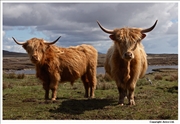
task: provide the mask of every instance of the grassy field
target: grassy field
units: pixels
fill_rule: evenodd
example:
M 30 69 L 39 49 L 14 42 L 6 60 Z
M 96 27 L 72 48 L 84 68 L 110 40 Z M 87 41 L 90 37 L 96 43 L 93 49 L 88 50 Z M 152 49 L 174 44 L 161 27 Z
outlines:
M 177 70 L 175 71 L 165 70 L 160 72 L 155 72 L 152 74 L 148 74 L 143 78 L 138 81 L 135 93 L 135 98 L 136 106 L 131 106 L 127 105 L 121 106 L 118 105 L 118 91 L 116 87 L 115 82 L 110 80 L 102 75 L 97 76 L 98 81 L 97 88 L 95 92 L 96 98 L 92 99 L 88 99 L 84 98 L 84 88 L 82 82 L 79 80 L 76 81 L 73 86 L 68 83 L 59 84 L 58 95 L 57 93 L 58 98 L 55 102 L 49 101 L 45 103 L 44 96 L 44 91 L 41 82 L 35 78 L 35 75 L 27 75 L 21 74 L 17 75 L 12 73 L 13 74 L 3 74 L 3 120 L 75 120 L 129 120 L 178 120 L 178 74 Z M 153 83 L 151 84 L 145 79 L 147 78 L 151 79 Z M 125 103 L 128 103 L 127 99 Z

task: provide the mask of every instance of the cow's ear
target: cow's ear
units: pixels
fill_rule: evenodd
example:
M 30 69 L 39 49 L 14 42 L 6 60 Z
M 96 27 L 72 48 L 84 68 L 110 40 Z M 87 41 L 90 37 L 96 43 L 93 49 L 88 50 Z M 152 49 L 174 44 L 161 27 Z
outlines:
M 142 34 L 142 38 L 143 40 L 146 36 L 146 34 Z
M 115 40 L 115 36 L 113 35 L 108 36 L 113 40 Z
M 44 45 L 42 44 L 44 43 L 40 42 L 40 46 Z
M 26 50 L 27 48 L 27 44 L 26 43 L 21 46 Z
M 49 46 L 51 45 L 47 44 L 40 42 L 40 45 L 42 52 L 45 52 L 48 47 L 51 47 Z

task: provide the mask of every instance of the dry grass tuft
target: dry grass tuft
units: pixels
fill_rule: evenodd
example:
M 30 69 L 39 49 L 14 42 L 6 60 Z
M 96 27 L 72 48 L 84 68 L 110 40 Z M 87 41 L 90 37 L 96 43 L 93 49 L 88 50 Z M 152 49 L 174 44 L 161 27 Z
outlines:
M 98 75 L 97 76 L 97 87 L 96 88 L 100 90 L 104 90 L 113 89 L 117 87 L 115 85 L 114 82 L 111 81 L 114 81 L 110 78 L 111 77 L 106 74 L 104 75 L 105 74 L 100 74 Z
M 172 74 L 174 75 L 170 75 L 170 77 L 165 79 L 167 81 L 171 81 L 169 82 L 176 81 L 178 80 L 178 74 Z
M 14 87 L 9 83 L 7 82 L 3 82 L 3 90 L 9 88 L 10 88 L 10 89 Z
M 25 74 L 24 73 L 22 74 L 17 74 L 17 78 L 20 79 L 24 79 L 25 78 Z
M 3 73 L 3 76 L 9 79 L 24 79 L 25 78 L 25 74 L 24 73 L 22 74 L 17 74 L 13 72 L 9 73 Z
M 16 74 L 13 72 L 8 74 L 7 73 L 7 78 L 13 79 L 16 78 Z
M 154 79 L 157 80 L 162 80 L 162 78 L 163 80 L 162 75 L 158 74 L 154 76 Z

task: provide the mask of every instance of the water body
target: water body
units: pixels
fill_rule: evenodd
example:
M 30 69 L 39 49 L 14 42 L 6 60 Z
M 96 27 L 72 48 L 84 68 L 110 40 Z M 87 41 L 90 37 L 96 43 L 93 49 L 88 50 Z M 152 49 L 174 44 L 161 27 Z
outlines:
M 152 66 L 148 66 L 148 70 L 147 68 L 146 74 L 154 72 L 153 69 L 164 68 L 173 68 L 178 69 L 178 65 L 174 65 L 162 66 L 150 65 Z M 104 67 L 98 67 L 97 70 L 97 74 L 104 74 L 105 72 L 105 71 Z
M 162 68 L 174 68 L 178 69 L 178 65 L 174 65 L 170 66 L 172 65 L 168 66 L 170 65 L 166 66 L 158 66 L 150 65 L 152 66 L 148 66 L 148 68 L 146 72 L 146 74 L 154 72 L 151 70 L 155 69 Z M 34 69 L 24 69 L 26 70 L 21 70 L 13 71 L 14 73 L 19 74 L 24 74 L 22 73 L 27 74 L 35 74 L 36 73 Z M 97 70 L 97 74 L 105 74 L 105 70 L 104 67 L 98 67 Z M 10 70 L 9 72 L 11 72 Z

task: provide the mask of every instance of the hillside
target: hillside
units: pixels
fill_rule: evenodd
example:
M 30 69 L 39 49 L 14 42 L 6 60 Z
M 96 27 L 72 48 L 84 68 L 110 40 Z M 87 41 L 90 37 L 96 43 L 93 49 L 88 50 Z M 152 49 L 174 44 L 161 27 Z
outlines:
M 12 52 L 4 50 L 3 51 L 3 57 L 13 57 L 17 56 L 18 57 L 28 57 L 27 53 L 24 53 Z

